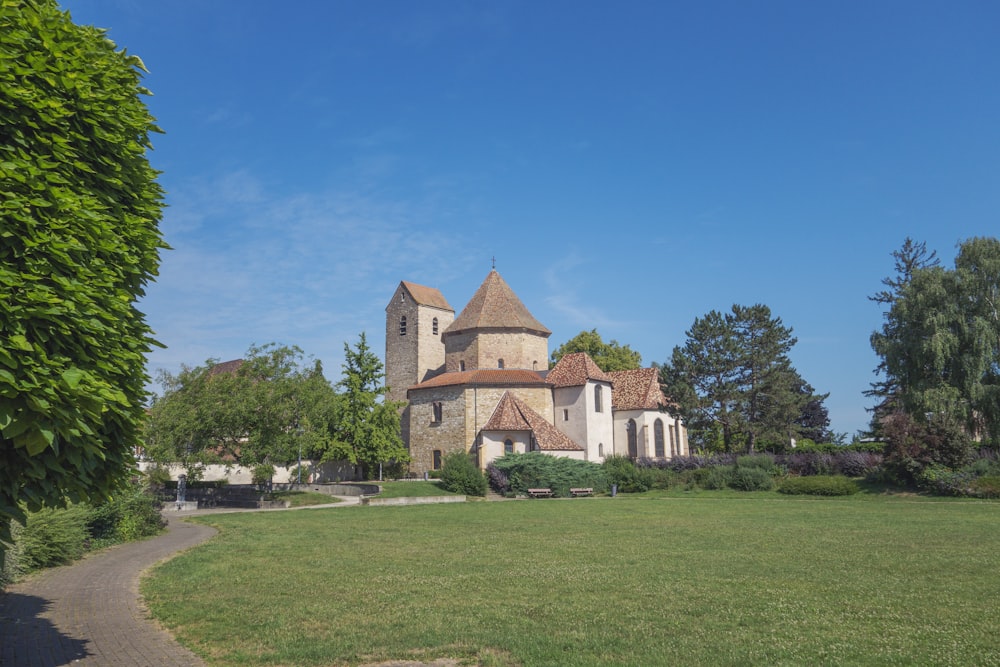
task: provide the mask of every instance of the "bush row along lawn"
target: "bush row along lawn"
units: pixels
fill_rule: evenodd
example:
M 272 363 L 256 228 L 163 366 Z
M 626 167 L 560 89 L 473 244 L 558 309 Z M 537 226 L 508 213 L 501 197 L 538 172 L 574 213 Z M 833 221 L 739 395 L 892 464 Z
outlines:
M 486 665 L 821 664 L 1000 664 L 995 629 L 999 621 L 1000 502 L 864 502 L 832 500 L 627 497 L 340 509 L 300 513 L 225 514 L 202 518 L 223 531 L 212 541 L 159 567 L 141 586 L 154 615 L 212 665 L 349 665 L 395 658 L 459 657 Z

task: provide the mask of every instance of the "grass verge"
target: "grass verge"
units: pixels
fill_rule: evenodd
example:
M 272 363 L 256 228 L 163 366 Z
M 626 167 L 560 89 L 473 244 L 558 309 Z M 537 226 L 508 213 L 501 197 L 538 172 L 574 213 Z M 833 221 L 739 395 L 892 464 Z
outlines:
M 818 499 L 696 497 L 680 500 L 661 496 L 348 509 L 332 511 L 217 515 L 203 518 L 223 532 L 209 543 L 158 567 L 141 587 L 155 616 L 212 665 L 349 665 L 395 658 L 455 657 L 487 665 L 816 664 L 1000 664 L 995 628 L 1000 618 L 1000 540 L 998 503 L 865 502 Z
M 441 487 L 440 482 L 436 481 L 394 481 L 379 483 L 383 491 L 379 495 L 386 498 L 407 497 L 440 496 L 445 496 L 462 495 L 448 491 Z
M 268 500 L 288 501 L 290 507 L 297 507 L 336 503 L 341 501 L 339 499 L 327 494 L 309 491 L 276 491 L 268 494 Z

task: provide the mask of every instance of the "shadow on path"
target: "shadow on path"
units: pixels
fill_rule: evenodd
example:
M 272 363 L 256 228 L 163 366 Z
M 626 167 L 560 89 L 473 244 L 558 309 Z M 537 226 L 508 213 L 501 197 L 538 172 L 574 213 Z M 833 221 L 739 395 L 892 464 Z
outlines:
M 37 596 L 15 593 L 0 594 L 0 665 L 66 665 L 90 656 L 86 649 L 87 641 L 75 638 L 59 630 L 45 615 L 51 608 L 51 602 Z

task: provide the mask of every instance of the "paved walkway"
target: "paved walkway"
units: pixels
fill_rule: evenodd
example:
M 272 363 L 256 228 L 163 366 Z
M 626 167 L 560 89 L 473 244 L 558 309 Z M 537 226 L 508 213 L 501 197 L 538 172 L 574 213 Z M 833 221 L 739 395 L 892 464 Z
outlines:
M 38 573 L 0 593 L 0 664 L 4 667 L 53 667 L 72 664 L 86 667 L 188 667 L 205 665 L 198 657 L 175 641 L 168 633 L 151 620 L 139 597 L 138 584 L 141 573 L 153 565 L 210 538 L 216 532 L 213 528 L 183 521 L 183 517 L 225 511 L 198 510 L 185 512 L 165 512 L 169 522 L 167 532 L 152 539 L 116 546 L 70 565 Z M 340 507 L 358 503 L 358 498 L 342 497 L 340 503 L 321 507 Z

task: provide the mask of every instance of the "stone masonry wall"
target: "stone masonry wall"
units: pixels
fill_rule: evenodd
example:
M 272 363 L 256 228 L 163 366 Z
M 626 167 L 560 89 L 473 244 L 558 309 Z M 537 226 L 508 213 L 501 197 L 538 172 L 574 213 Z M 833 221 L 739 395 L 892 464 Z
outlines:
M 459 371 L 461 367 L 460 361 L 465 361 L 465 370 L 488 369 L 495 369 L 499 367 L 498 360 L 502 359 L 506 369 L 523 369 L 540 371 L 548 369 L 548 342 L 546 337 L 527 332 L 496 330 L 480 330 L 452 335 L 446 339 L 446 367 L 449 372 Z
M 467 450 L 465 423 L 465 397 L 462 387 L 441 387 L 434 389 L 411 391 L 409 413 L 409 452 L 411 457 L 410 472 L 419 475 L 433 469 L 433 450 L 440 450 L 443 456 L 456 449 Z M 435 423 L 433 408 L 435 402 L 442 402 L 441 421 Z

